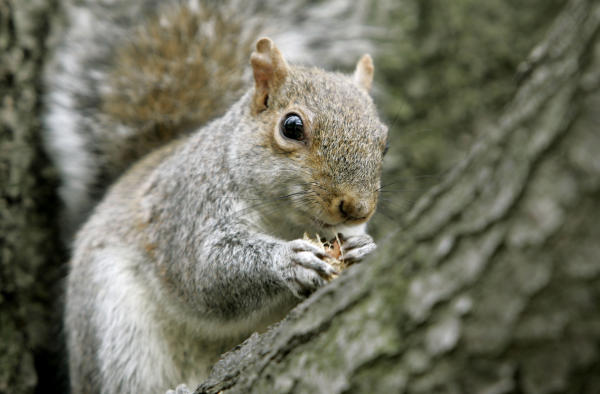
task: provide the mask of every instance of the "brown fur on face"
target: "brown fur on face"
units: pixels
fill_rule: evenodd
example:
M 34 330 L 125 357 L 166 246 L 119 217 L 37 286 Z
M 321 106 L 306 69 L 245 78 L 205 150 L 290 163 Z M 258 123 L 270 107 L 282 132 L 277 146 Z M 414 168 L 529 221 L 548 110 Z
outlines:
M 382 160 L 388 130 L 380 121 L 371 98 L 368 94 L 373 68 L 370 57 L 366 55 L 359 61 L 356 73 L 351 76 L 325 72 L 318 69 L 293 66 L 288 70 L 285 82 L 270 93 L 268 105 L 263 112 L 254 115 L 261 124 L 259 128 L 264 133 L 261 145 L 269 146 L 275 157 L 285 156 L 287 163 L 281 163 L 291 170 L 283 173 L 287 176 L 293 172 L 296 176 L 295 183 L 304 185 L 305 195 L 297 208 L 313 218 L 328 225 L 354 225 L 366 222 L 373 214 L 377 202 Z M 304 139 L 299 142 L 279 137 L 281 125 L 287 114 L 299 115 L 304 124 Z

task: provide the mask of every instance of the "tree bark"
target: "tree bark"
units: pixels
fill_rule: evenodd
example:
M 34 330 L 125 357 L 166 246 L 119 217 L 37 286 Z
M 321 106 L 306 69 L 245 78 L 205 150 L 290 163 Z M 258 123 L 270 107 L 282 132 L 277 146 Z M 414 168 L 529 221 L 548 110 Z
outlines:
M 46 392 L 61 391 L 59 367 L 61 363 L 59 334 L 60 309 L 56 302 L 60 283 L 60 267 L 65 260 L 56 235 L 56 218 L 54 214 L 56 205 L 55 188 L 56 180 L 41 147 L 39 114 L 41 109 L 40 74 L 45 53 L 45 42 L 51 18 L 56 12 L 56 1 L 12 1 L 0 0 L 0 389 L 0 393 L 31 393 L 40 383 Z
M 379 251 L 372 260 L 350 270 L 295 309 L 287 318 L 264 334 L 254 336 L 220 361 L 197 393 L 235 392 L 309 392 L 506 393 L 597 393 L 600 387 L 600 227 L 597 220 L 600 207 L 600 60 L 600 6 L 593 0 L 572 0 L 555 22 L 553 28 L 518 71 L 519 89 L 495 124 L 473 133 L 483 137 L 460 164 L 441 183 L 425 194 L 394 231 L 379 239 Z M 0 0 L 0 301 L 0 392 L 64 391 L 59 371 L 63 358 L 58 329 L 61 314 L 58 296 L 66 258 L 58 242 L 54 175 L 40 145 L 41 88 L 39 78 L 46 51 L 46 36 L 57 12 L 57 0 Z
M 513 99 L 494 125 L 482 130 L 480 140 L 461 163 L 444 180 L 423 196 L 395 231 L 379 242 L 380 249 L 373 259 L 355 267 L 299 305 L 285 320 L 261 335 L 256 334 L 216 364 L 210 377 L 195 393 L 243 392 L 312 393 L 509 393 L 597 393 L 600 387 L 600 226 L 598 219 L 600 200 L 600 4 L 592 0 L 572 0 L 556 20 L 545 39 L 533 51 L 520 70 L 520 85 Z

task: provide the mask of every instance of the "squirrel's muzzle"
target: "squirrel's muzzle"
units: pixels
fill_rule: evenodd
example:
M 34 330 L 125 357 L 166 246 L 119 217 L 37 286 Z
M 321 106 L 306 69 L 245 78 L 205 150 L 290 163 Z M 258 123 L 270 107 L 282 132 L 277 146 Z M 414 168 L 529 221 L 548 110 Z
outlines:
M 335 216 L 339 217 L 345 221 L 360 222 L 366 221 L 373 214 L 376 203 L 376 197 L 370 195 L 368 196 L 359 196 L 352 193 L 345 193 L 333 199 L 329 208 L 330 213 Z

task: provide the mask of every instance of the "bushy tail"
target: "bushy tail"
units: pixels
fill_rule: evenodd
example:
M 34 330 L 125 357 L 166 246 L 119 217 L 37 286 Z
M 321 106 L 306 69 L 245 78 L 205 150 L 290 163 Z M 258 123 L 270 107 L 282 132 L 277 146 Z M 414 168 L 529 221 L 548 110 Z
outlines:
M 373 52 L 364 15 L 367 0 L 350 2 L 340 0 L 288 2 L 284 0 L 252 1 L 187 1 L 133 0 L 104 2 L 95 0 L 87 0 L 65 5 L 67 28 L 56 34 L 54 54 L 45 71 L 46 95 L 46 145 L 60 173 L 62 184 L 59 192 L 65 204 L 65 234 L 69 237 L 78 227 L 109 184 L 131 164 L 150 151 L 197 127 L 225 111 L 249 84 L 250 76 L 248 61 L 253 42 L 261 35 L 270 35 L 289 59 L 296 62 L 330 67 L 351 66 L 362 52 Z

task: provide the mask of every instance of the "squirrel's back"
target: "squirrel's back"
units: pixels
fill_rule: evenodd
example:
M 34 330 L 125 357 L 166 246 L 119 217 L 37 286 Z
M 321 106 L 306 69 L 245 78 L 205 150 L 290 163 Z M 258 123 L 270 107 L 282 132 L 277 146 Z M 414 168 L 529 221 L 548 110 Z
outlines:
M 361 13 L 365 2 L 348 3 L 340 0 L 329 0 L 315 5 L 308 1 L 293 4 L 280 0 L 240 2 L 235 0 L 223 2 L 134 0 L 126 1 L 89 1 L 68 2 L 65 8 L 67 28 L 55 34 L 55 49 L 45 73 L 47 91 L 45 125 L 47 129 L 46 144 L 58 168 L 62 182 L 60 193 L 66 207 L 65 235 L 70 236 L 78 227 L 109 184 L 140 157 L 221 114 L 240 96 L 250 79 L 247 64 L 251 44 L 260 34 L 267 33 L 276 39 L 288 58 L 297 62 L 331 66 L 352 64 L 361 52 L 374 52 L 368 40 L 354 38 L 364 36 L 365 26 Z

